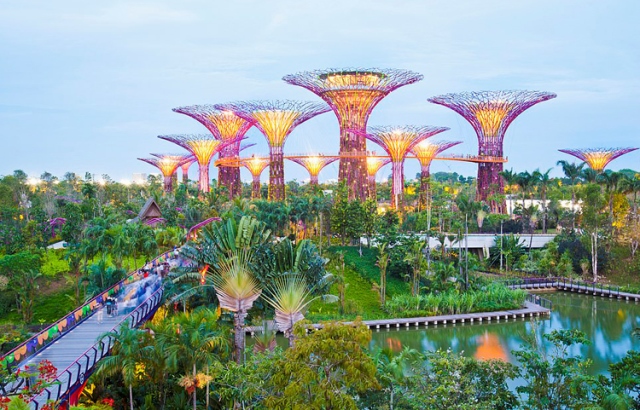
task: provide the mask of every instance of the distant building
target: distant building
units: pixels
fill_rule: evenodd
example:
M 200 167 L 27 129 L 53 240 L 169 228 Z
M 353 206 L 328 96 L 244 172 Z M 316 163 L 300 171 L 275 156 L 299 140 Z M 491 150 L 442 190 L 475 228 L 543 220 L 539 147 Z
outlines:
M 133 173 L 132 180 L 133 183 L 136 184 L 145 184 L 147 181 L 147 177 L 149 176 L 145 173 Z

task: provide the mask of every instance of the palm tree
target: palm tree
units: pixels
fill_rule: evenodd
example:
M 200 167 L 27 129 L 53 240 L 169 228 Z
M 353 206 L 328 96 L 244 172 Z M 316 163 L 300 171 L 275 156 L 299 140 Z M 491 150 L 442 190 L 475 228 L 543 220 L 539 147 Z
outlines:
M 596 183 L 598 178 L 599 173 L 591 168 L 585 168 L 587 169 L 583 169 L 581 173 L 581 177 L 588 183 Z
M 413 276 L 412 279 L 412 295 L 416 297 L 419 293 L 420 276 L 425 260 L 424 249 L 426 246 L 426 242 L 420 240 L 415 242 L 411 245 L 409 253 L 405 257 L 404 261 L 409 263 L 412 269 Z
M 268 294 L 262 296 L 275 310 L 275 322 L 278 329 L 288 338 L 290 347 L 294 347 L 294 336 L 292 331 L 295 323 L 304 319 L 304 312 L 308 306 L 315 298 L 311 298 L 311 293 L 304 278 L 298 275 L 282 275 L 274 280 L 270 288 L 268 288 Z
M 552 168 L 543 173 L 537 169 L 533 172 L 533 176 L 535 183 L 540 189 L 540 194 L 542 209 L 542 223 L 543 233 L 547 234 L 547 210 L 548 210 L 546 197 L 547 191 L 551 184 L 551 179 L 549 175 Z
M 633 213 L 637 216 L 638 206 L 637 197 L 640 190 L 640 174 L 636 174 L 636 177 L 628 177 L 630 176 L 625 177 L 621 184 L 622 189 L 624 189 L 624 192 L 633 194 Z
M 228 310 L 234 313 L 234 327 L 235 355 L 237 363 L 242 363 L 245 344 L 245 339 L 244 322 L 248 311 L 256 300 L 260 297 L 262 291 L 258 282 L 249 270 L 248 265 L 249 258 L 251 257 L 250 251 L 246 250 L 235 250 L 228 259 L 219 261 L 215 269 L 215 273 L 211 277 L 219 302 L 221 308 Z
M 510 192 L 512 188 L 512 187 L 516 185 L 517 185 L 517 173 L 514 172 L 513 169 L 509 169 L 511 170 L 505 170 L 500 173 L 504 180 L 507 188 Z M 511 195 L 510 194 L 509 199 L 511 203 L 509 215 L 512 217 L 513 215 L 513 200 Z
M 119 330 L 105 333 L 99 337 L 102 343 L 107 339 L 112 339 L 115 341 L 110 355 L 101 360 L 98 365 L 97 375 L 112 376 L 120 373 L 129 389 L 129 393 L 130 409 L 133 410 L 133 387 L 136 377 L 136 369 L 137 365 L 145 360 L 145 352 L 149 350 L 151 345 L 150 340 L 150 335 L 146 332 L 142 330 L 134 328 L 130 328 L 127 321 L 120 326 Z
M 525 198 L 532 188 L 534 184 L 534 179 L 532 175 L 527 171 L 516 174 L 516 184 L 520 187 L 522 195 L 522 204 L 523 210 L 525 207 Z
M 585 163 L 578 165 L 574 163 L 570 163 L 564 160 L 557 161 L 557 165 L 561 165 L 563 171 L 566 177 L 570 180 L 572 187 L 572 211 L 573 215 L 572 220 L 572 229 L 575 230 L 575 214 L 576 196 L 575 187 L 577 182 L 581 175 L 581 172 L 585 164 Z
M 624 179 L 624 174 L 619 172 L 607 171 L 600 174 L 600 180 L 605 186 L 608 197 L 609 219 L 611 225 L 611 229 L 613 229 L 613 225 L 614 217 L 613 212 L 614 198 L 615 194 L 619 192 L 620 186 Z
M 388 244 L 383 242 L 379 247 L 378 251 L 378 255 L 376 263 L 380 271 L 380 296 L 381 306 L 384 307 L 386 302 L 386 276 L 387 268 L 389 263 L 390 255 L 386 252 Z
M 205 363 L 206 373 L 208 372 L 208 366 L 214 358 L 227 355 L 228 343 L 227 333 L 216 325 L 218 317 L 213 311 L 205 308 L 199 308 L 190 313 L 179 314 L 172 319 L 172 326 L 167 327 L 166 331 L 156 335 L 159 344 L 164 347 L 168 366 L 175 371 L 179 368 L 179 364 L 184 364 L 186 369 L 190 369 L 192 375 L 183 377 L 183 383 L 188 390 L 192 390 L 193 409 L 196 410 L 197 403 L 196 398 L 196 390 L 205 383 L 208 389 L 209 379 L 208 374 L 203 377 L 199 377 L 197 365 L 201 363 Z M 208 402 L 209 398 L 207 393 L 207 408 L 209 408 Z

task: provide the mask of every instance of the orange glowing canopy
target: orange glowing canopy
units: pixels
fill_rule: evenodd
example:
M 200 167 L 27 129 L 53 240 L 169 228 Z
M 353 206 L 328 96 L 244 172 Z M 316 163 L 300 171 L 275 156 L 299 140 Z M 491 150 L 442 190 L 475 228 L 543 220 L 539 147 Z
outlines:
M 391 161 L 390 158 L 379 157 L 375 156 L 367 156 L 366 160 L 367 172 L 368 176 L 375 176 L 380 169 Z
M 270 163 L 270 158 L 266 157 L 253 156 L 249 158 L 244 158 L 240 159 L 240 164 L 248 169 L 252 176 L 259 176 Z
M 297 163 L 302 166 L 308 171 L 311 176 L 318 176 L 321 170 L 326 166 L 340 158 L 336 156 L 310 155 L 311 156 L 305 156 L 287 157 L 287 159 Z
M 433 142 L 428 139 L 425 139 L 414 146 L 411 151 L 416 157 L 419 161 L 422 167 L 429 167 L 432 161 L 437 155 L 446 150 L 463 142 L 460 141 L 451 142 L 443 141 L 435 141 Z
M 151 154 L 156 158 L 137 158 L 140 160 L 148 163 L 158 168 L 164 177 L 172 176 L 178 168 L 183 164 L 191 161 L 192 157 L 191 155 L 172 154 Z
M 199 165 L 205 166 L 209 164 L 212 157 L 224 147 L 238 141 L 239 140 L 221 141 L 217 139 L 212 135 L 202 134 L 193 135 L 189 134 L 182 134 L 178 135 L 167 135 L 159 136 L 159 138 L 173 142 L 191 152 L 197 161 Z
M 432 136 L 447 130 L 450 128 L 444 127 L 422 126 L 384 126 L 382 127 L 371 127 L 370 132 L 364 135 L 370 140 L 381 146 L 390 156 L 392 162 L 399 162 L 403 161 L 407 153 L 418 143 Z M 360 133 L 357 129 L 352 131 Z
M 610 162 L 619 157 L 630 152 L 637 150 L 639 148 L 592 148 L 588 149 L 560 149 L 559 151 L 576 157 L 587 163 L 588 166 L 595 171 L 602 172 L 604 169 Z

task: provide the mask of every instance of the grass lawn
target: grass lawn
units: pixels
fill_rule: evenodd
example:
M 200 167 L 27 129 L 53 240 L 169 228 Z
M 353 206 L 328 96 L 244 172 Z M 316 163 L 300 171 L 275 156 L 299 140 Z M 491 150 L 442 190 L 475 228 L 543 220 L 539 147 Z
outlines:
M 336 252 L 343 251 L 345 256 L 345 281 L 348 285 L 345 292 L 345 315 L 339 315 L 339 303 L 328 304 L 318 300 L 311 304 L 307 315 L 308 319 L 314 322 L 325 320 L 340 319 L 354 319 L 359 316 L 366 320 L 379 319 L 389 316 L 380 308 L 379 293 L 373 287 L 373 283 L 380 283 L 379 270 L 375 263 L 377 255 L 377 249 L 362 248 L 362 257 L 360 257 L 358 248 L 336 246 L 328 249 L 327 253 L 330 260 L 327 270 L 336 276 L 341 270 Z M 387 299 L 395 294 L 409 292 L 409 285 L 395 278 L 388 277 L 387 290 Z M 338 286 L 334 284 L 329 292 L 334 295 L 338 295 Z

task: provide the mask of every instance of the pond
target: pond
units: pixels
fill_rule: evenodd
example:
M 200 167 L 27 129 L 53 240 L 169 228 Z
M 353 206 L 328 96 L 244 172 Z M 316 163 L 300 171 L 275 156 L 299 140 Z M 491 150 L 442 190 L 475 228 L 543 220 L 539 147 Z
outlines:
M 640 326 L 640 304 L 600 297 L 563 292 L 549 292 L 540 295 L 554 302 L 551 316 L 539 318 L 535 323 L 528 319 L 523 319 L 477 324 L 440 325 L 421 329 L 408 328 L 373 330 L 372 347 L 388 347 L 395 351 L 408 347 L 421 351 L 428 351 L 450 348 L 454 351 L 480 359 L 500 359 L 515 363 L 515 358 L 511 352 L 521 348 L 527 335 L 534 331 L 540 336 L 553 330 L 567 329 L 578 329 L 585 332 L 592 344 L 573 347 L 572 354 L 580 353 L 593 361 L 590 374 L 607 374 L 609 364 L 619 361 L 630 350 L 640 350 L 640 339 L 632 336 L 633 329 Z

